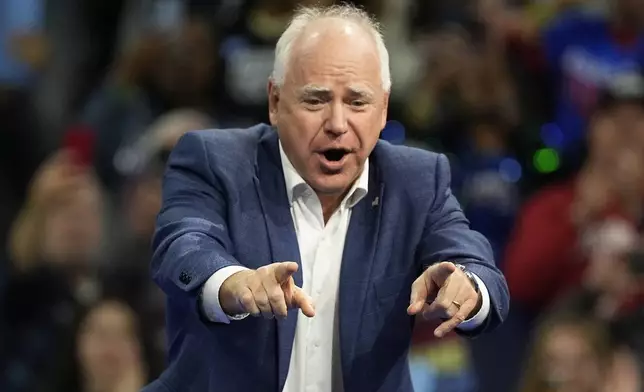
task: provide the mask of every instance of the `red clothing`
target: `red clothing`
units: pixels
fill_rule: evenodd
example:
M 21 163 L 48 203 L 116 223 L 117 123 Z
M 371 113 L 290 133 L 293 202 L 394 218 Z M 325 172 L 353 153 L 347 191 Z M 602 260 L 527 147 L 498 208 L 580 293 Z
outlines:
M 527 202 L 522 211 L 506 251 L 504 269 L 512 300 L 538 311 L 543 309 L 570 290 L 580 286 L 587 263 L 586 257 L 580 244 L 580 235 L 571 218 L 571 211 L 575 196 L 575 180 L 544 189 Z M 603 220 L 609 217 L 618 217 L 625 220 L 629 219 L 615 206 L 610 206 L 596 219 Z
M 537 310 L 541 309 L 549 304 L 566 290 L 579 285 L 585 265 L 583 257 L 579 250 L 577 230 L 571 219 L 571 208 L 574 198 L 574 183 L 570 182 L 544 189 L 527 202 L 519 218 L 505 256 L 505 274 L 512 299 Z

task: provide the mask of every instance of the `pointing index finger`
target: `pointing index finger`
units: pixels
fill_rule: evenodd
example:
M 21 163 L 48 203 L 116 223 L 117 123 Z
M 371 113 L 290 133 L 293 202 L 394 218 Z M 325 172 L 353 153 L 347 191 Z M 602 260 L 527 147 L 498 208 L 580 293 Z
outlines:
M 298 269 L 298 264 L 294 262 L 281 262 L 276 265 L 274 270 L 275 276 L 276 281 L 281 284 L 287 281 Z
M 315 317 L 315 310 L 312 299 L 299 287 L 295 287 L 293 294 L 293 305 L 300 308 L 303 313 L 308 317 Z
M 463 303 L 460 308 L 453 317 L 439 325 L 434 332 L 435 336 L 439 338 L 443 337 L 448 333 L 455 329 L 459 325 L 466 320 L 468 316 L 476 306 L 477 302 L 473 299 L 469 299 Z

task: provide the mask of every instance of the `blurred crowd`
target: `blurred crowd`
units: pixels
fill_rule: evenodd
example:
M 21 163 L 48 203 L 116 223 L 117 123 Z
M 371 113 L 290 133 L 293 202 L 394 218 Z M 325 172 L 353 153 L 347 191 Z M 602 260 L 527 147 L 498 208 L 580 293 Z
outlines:
M 405 138 L 392 141 L 446 153 L 452 164 L 452 186 L 474 228 L 486 235 L 507 278 L 512 300 L 510 317 L 498 331 L 468 342 L 455 336 L 433 340 L 433 326 L 418 320 L 409 362 L 417 392 L 644 392 L 644 77 L 644 0 L 364 0 L 355 2 L 379 18 L 390 53 L 393 84 L 389 117 L 405 127 Z M 149 277 L 150 241 L 160 203 L 160 189 L 165 161 L 180 135 L 194 129 L 242 127 L 267 120 L 266 83 L 272 67 L 274 46 L 297 4 L 332 4 L 333 0 L 109 0 L 0 0 L 0 234 L 6 245 L 0 253 L 0 392 L 135 392 L 160 373 L 165 363 L 164 297 Z

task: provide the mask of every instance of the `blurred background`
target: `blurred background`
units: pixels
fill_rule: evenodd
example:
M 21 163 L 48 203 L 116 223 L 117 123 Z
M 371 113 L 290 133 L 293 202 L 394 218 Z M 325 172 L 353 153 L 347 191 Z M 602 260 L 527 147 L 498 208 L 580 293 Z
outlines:
M 416 391 L 469 392 L 644 392 L 644 246 L 644 82 L 639 70 L 644 63 L 644 0 L 364 0 L 357 3 L 380 19 L 390 53 L 393 83 L 390 124 L 382 138 L 447 154 L 452 164 L 453 188 L 474 228 L 489 237 L 512 294 L 511 315 L 497 332 L 469 341 L 453 336 L 437 341 L 432 339 L 433 326 L 419 321 L 410 360 Z M 150 241 L 160 203 L 160 186 L 165 160 L 181 133 L 196 129 L 246 126 L 267 121 L 266 82 L 272 68 L 273 47 L 298 3 L 330 4 L 334 1 L 255 0 L 0 0 L 0 235 L 6 245 L 0 255 L 0 391 L 135 392 L 164 367 L 164 297 L 149 278 Z

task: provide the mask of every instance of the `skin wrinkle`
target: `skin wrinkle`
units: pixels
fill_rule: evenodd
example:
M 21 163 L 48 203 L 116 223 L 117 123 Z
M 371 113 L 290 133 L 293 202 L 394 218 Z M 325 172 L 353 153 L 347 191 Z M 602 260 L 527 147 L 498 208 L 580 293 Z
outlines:
M 336 209 L 352 184 L 361 174 L 365 161 L 373 149 L 385 124 L 389 94 L 382 88 L 380 63 L 375 39 L 367 30 L 353 21 L 334 18 L 327 18 L 311 23 L 294 42 L 283 85 L 279 86 L 269 82 L 270 119 L 272 124 L 277 127 L 284 150 L 298 173 L 315 191 L 322 204 L 325 220 Z M 324 169 L 324 160 L 318 152 L 338 147 L 352 152 L 342 159 L 341 169 L 331 171 Z

